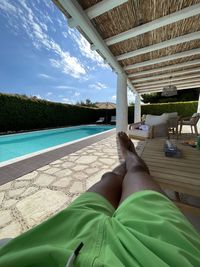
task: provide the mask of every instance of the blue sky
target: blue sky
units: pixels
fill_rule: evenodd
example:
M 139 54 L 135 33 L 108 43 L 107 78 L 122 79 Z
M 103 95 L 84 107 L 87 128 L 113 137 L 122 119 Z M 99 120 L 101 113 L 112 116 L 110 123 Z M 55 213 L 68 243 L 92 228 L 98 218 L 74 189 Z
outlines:
M 0 0 L 0 34 L 1 38 L 0 47 L 0 91 L 7 93 L 15 93 L 24 94 L 52 101 L 67 103 L 75 103 L 82 100 L 89 99 L 94 102 L 109 101 L 116 102 L 116 74 L 105 64 L 100 56 L 95 51 L 91 51 L 89 43 L 84 38 L 77 30 L 68 28 L 66 19 L 62 14 L 50 0 L 36 0 L 32 1 L 26 0 Z

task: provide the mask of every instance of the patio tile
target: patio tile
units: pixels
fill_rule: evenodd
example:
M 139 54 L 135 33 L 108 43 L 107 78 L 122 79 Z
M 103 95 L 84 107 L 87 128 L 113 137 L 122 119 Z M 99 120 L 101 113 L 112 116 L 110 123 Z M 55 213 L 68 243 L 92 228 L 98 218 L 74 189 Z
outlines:
M 36 192 L 37 190 L 38 192 L 38 188 L 36 187 L 29 187 L 22 193 L 24 194 L 20 195 L 24 197 L 30 195 Z
M 63 169 L 65 170 L 61 170 L 55 173 L 55 174 L 57 177 L 61 177 L 61 178 L 69 176 L 72 172 L 70 169 Z
M 62 187 L 66 187 L 70 184 L 71 180 L 70 178 L 63 178 L 59 180 L 52 184 L 53 186 Z
M 41 186 L 47 186 L 51 184 L 55 179 L 56 178 L 50 175 L 44 174 L 40 174 L 38 178 L 37 179 L 34 184 Z
M 3 206 L 5 208 L 9 208 L 14 205 L 19 201 L 15 199 L 6 199 L 8 200 L 4 201 Z
M 73 174 L 73 178 L 77 179 L 81 179 L 82 180 L 88 177 L 88 175 L 83 172 L 77 172 Z
M 80 193 L 84 191 L 84 188 L 82 182 L 77 181 L 75 182 L 74 182 L 69 191 L 71 193 Z
M 0 206 L 4 198 L 5 193 L 3 192 L 1 192 L 0 195 Z
M 17 189 L 9 190 L 9 196 L 11 197 L 15 197 L 20 195 L 25 189 L 24 188 L 21 188 Z
M 16 188 L 26 187 L 29 183 L 29 181 L 20 181 L 16 180 L 14 186 Z
M 98 171 L 99 169 L 97 167 L 93 168 L 89 167 L 91 168 L 89 168 L 83 171 L 88 174 L 92 174 Z
M 31 180 L 35 178 L 38 174 L 36 171 L 32 171 L 34 172 L 31 172 L 17 179 L 20 180 Z
M 53 191 L 49 189 L 42 189 L 36 193 L 22 200 L 17 203 L 16 207 L 21 213 L 27 222 L 28 226 L 31 227 L 47 218 L 49 216 L 53 214 L 57 211 L 58 211 L 61 206 L 67 202 L 68 198 L 68 196 L 61 192 Z
M 59 168 L 55 167 L 52 167 L 44 171 L 45 173 L 49 174 L 53 174 L 57 172 L 58 170 L 59 172 Z
M 0 223 L 0 227 L 4 226 L 5 225 L 11 221 L 12 219 L 10 212 L 11 213 L 9 210 L 2 210 L 4 211 L 0 211 L 0 219 L 1 217 Z
M 88 164 L 96 161 L 97 160 L 97 156 L 91 156 L 87 155 L 89 156 L 82 156 L 78 159 L 77 163 L 82 164 Z
M 107 165 L 111 165 L 114 164 L 115 160 L 110 158 L 100 158 L 99 161 Z
M 67 161 L 63 163 L 62 166 L 64 168 L 68 168 L 75 165 L 74 164 L 73 162 L 67 162 Z
M 11 186 L 12 182 L 9 182 L 5 184 L 0 186 L 0 191 L 3 191 L 9 189 Z
M 17 222 L 11 222 L 11 224 L 10 224 L 5 227 L 1 229 L 0 230 L 0 239 L 7 238 L 13 238 L 17 236 L 21 233 L 21 228 L 19 223 Z
M 79 171 L 83 170 L 87 168 L 87 165 L 77 165 L 72 168 L 74 171 Z

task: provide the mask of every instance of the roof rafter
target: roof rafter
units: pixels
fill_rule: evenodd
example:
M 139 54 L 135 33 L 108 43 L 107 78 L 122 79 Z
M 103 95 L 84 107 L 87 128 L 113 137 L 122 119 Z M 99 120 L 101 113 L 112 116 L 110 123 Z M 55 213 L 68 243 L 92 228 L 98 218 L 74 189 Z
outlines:
M 92 19 L 100 15 L 105 13 L 118 6 L 122 4 L 123 4 L 129 0 L 104 0 L 92 6 L 85 10 L 86 15 L 90 18 L 88 19 Z M 68 19 L 68 26 L 72 28 L 75 27 L 79 26 L 78 25 L 77 20 L 76 22 L 73 18 L 69 18 L 71 19 Z
M 156 44 L 145 47 L 137 50 L 122 54 L 116 57 L 116 58 L 118 61 L 122 60 L 136 56 L 151 52 L 161 49 L 187 42 L 195 40 L 200 39 L 200 31 L 198 31 L 196 32 L 184 35 Z
M 198 88 L 200 87 L 200 82 L 195 83 L 197 84 L 182 86 L 184 85 L 177 85 L 177 90 L 189 89 Z M 148 90 L 144 89 L 146 90 L 138 90 L 138 93 L 141 94 L 153 93 L 162 92 L 163 88 L 164 87 L 159 87 L 161 88 L 158 88 L 154 90 L 154 89 Z
M 194 65 L 198 65 L 199 64 L 200 66 L 200 59 L 196 59 L 191 61 L 190 61 L 176 64 L 162 67 L 152 69 L 138 72 L 131 74 L 128 75 L 129 78 L 134 77 L 145 75 L 153 74 L 155 73 L 171 70 L 179 68 L 189 67 Z
M 145 89 L 158 88 L 162 86 L 166 86 L 170 84 L 171 83 L 167 81 L 163 81 L 159 84 L 152 85 L 146 86 L 147 85 L 140 87 L 136 87 L 135 85 L 135 89 L 137 90 L 141 89 Z M 197 82 L 200 82 L 200 76 L 196 78 L 192 78 L 189 80 L 182 80 L 174 82 L 173 81 L 173 85 L 177 85 L 176 86 L 181 84 L 184 85 Z
M 134 83 L 137 83 L 149 81 L 156 80 L 163 78 L 168 78 L 182 75 L 196 72 L 200 72 L 200 68 L 195 68 L 193 69 L 189 69 L 181 71 L 170 73 L 159 75 L 148 77 L 143 78 L 139 79 L 135 79 L 131 81 Z M 179 78 L 181 78 L 180 76 Z
M 200 4 L 196 4 L 188 7 L 181 10 L 168 15 L 155 20 L 137 27 L 131 29 L 109 38 L 105 39 L 106 43 L 108 46 L 137 36 L 142 34 L 159 28 L 173 23 L 190 17 L 200 14 Z
M 198 82 L 191 85 L 187 85 L 183 86 L 181 85 L 177 85 L 177 89 L 179 90 L 188 89 L 196 88 L 200 88 L 200 82 Z M 141 94 L 149 93 L 160 92 L 164 89 L 162 87 L 158 87 L 160 88 L 148 90 L 146 89 L 137 90 L 138 93 L 143 93 Z
M 165 79 L 162 80 L 149 82 L 145 83 L 141 83 L 135 84 L 133 83 L 136 88 L 138 88 L 144 86 L 149 86 L 158 84 L 163 83 L 170 82 L 175 83 L 173 82 L 179 81 L 186 80 L 198 77 L 200 77 L 200 72 L 192 75 L 186 75 L 182 77 L 173 78 Z
M 167 56 L 162 57 L 138 63 L 126 66 L 125 68 L 124 66 L 124 70 L 130 70 L 136 68 L 143 67 L 151 65 L 165 62 L 181 58 L 191 56 L 193 55 L 200 54 L 200 48 L 195 48 L 197 49 L 194 49 L 178 53 Z

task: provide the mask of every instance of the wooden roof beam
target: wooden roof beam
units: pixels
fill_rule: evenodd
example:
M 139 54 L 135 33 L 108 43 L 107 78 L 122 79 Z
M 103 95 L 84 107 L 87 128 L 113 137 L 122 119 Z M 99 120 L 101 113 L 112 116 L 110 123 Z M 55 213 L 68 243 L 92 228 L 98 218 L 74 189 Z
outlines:
M 142 48 L 137 50 L 122 54 L 116 57 L 116 58 L 118 61 L 133 57 L 147 53 L 155 51 L 161 49 L 187 42 L 200 39 L 200 31 L 198 31 L 193 33 L 192 33 L 177 37 L 163 42 Z
M 200 82 L 196 82 L 198 83 L 195 83 L 191 85 L 187 85 L 183 86 L 181 85 L 177 85 L 177 90 L 189 89 L 196 88 L 200 88 Z M 164 87 L 160 87 L 160 88 L 151 89 L 149 90 L 145 89 L 137 90 L 137 92 L 142 94 L 151 93 L 162 92 L 163 88 Z
M 162 86 L 162 87 L 165 86 L 170 85 L 170 82 L 171 81 L 163 81 L 159 84 L 152 85 L 146 86 L 147 85 L 140 87 L 138 87 L 134 86 L 134 87 L 136 91 L 140 89 L 145 89 L 158 88 Z M 172 84 L 176 86 L 179 85 L 185 85 L 197 82 L 200 82 L 200 75 L 199 77 L 185 80 L 175 81 L 171 83 Z
M 200 4 L 197 4 L 190 6 L 181 10 L 168 15 L 155 20 L 137 27 L 131 29 L 109 38 L 105 39 L 106 44 L 109 46 L 126 40 L 137 36 L 156 29 L 179 21 L 196 15 L 200 14 Z
M 104 0 L 92 6 L 85 10 L 86 15 L 90 18 L 88 19 L 92 19 L 103 14 L 120 5 L 123 4 L 129 0 Z M 80 26 L 73 18 L 69 18 L 71 19 L 68 19 L 68 26 L 72 28 L 75 27 Z
M 176 64 L 162 67 L 152 69 L 138 72 L 131 74 L 128 75 L 129 78 L 134 77 L 136 77 L 145 75 L 154 74 L 160 72 L 172 70 L 179 68 L 191 67 L 189 66 L 191 66 L 200 64 L 200 59 L 196 59 L 191 61 L 190 61 Z
M 142 87 L 145 86 L 149 86 L 156 85 L 162 83 L 168 82 L 169 84 L 170 82 L 173 83 L 179 81 L 186 80 L 194 78 L 200 77 L 200 71 L 199 73 L 191 75 L 186 75 L 182 77 L 170 78 L 162 80 L 155 81 L 143 83 L 135 84 L 133 83 L 136 88 Z
M 136 68 L 143 67 L 155 64 L 157 64 L 169 61 L 194 55 L 200 54 L 200 48 L 195 49 L 190 50 L 182 52 L 181 52 L 167 56 L 150 60 L 149 60 L 142 62 L 130 65 L 124 67 L 124 70 L 130 70 Z
M 169 73 L 161 75 L 151 76 L 153 77 L 147 77 L 139 79 L 135 79 L 131 81 L 134 83 L 137 83 L 149 81 L 156 80 L 163 78 L 168 78 L 182 75 L 196 72 L 200 72 L 200 68 L 195 68 L 193 69 L 189 69 L 181 71 L 173 72 L 174 73 Z M 180 76 L 179 78 L 181 78 Z

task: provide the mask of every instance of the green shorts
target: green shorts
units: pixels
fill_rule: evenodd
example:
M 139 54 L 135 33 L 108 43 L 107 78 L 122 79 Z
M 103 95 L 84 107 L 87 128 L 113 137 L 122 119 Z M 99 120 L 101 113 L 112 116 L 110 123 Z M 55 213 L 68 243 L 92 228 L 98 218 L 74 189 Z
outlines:
M 57 267 L 65 267 L 68 259 L 72 252 L 80 242 L 84 243 L 82 250 L 76 259 L 73 266 L 81 266 L 85 267 L 96 266 L 132 267 L 136 266 L 159 267 L 169 266 L 173 267 L 200 266 L 200 241 L 199 236 L 192 226 L 170 200 L 159 193 L 146 190 L 131 195 L 115 210 L 107 200 L 98 194 L 89 192 L 83 194 L 79 197 L 67 208 L 48 220 L 11 241 L 0 250 L 0 267 L 18 266 Z

